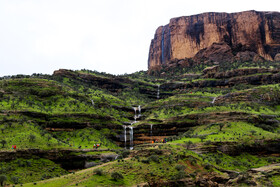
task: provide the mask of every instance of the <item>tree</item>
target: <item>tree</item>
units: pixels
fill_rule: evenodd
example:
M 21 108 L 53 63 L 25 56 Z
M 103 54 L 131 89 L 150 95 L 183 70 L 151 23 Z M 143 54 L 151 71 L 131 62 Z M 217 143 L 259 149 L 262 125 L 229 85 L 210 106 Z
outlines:
M 1 140 L 0 142 L 2 145 L 2 147 L 3 149 L 6 143 L 7 145 L 7 141 L 5 140 Z
M 249 131 L 253 134 L 251 135 L 255 135 L 256 133 L 256 131 L 254 130 Z
M 4 184 L 7 179 L 6 175 L 0 175 L 0 182 L 1 186 L 4 186 Z
M 219 130 L 222 131 L 222 128 L 225 126 L 223 125 L 225 124 L 221 123 L 216 124 L 219 126 Z
M 202 135 L 198 137 L 202 140 L 200 141 L 203 142 L 204 138 L 205 140 L 207 136 L 206 135 Z
M 193 143 L 192 141 L 188 141 L 187 143 L 186 141 L 186 145 L 187 149 L 189 149 Z

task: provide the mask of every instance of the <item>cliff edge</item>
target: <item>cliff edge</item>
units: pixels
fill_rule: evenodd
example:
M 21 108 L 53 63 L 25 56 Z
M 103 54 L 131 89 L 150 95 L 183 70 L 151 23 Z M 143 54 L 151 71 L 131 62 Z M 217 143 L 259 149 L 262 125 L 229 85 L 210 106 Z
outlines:
M 189 16 L 185 16 L 171 19 L 169 24 L 158 28 L 151 42 L 149 51 L 148 66 L 149 70 L 155 69 L 168 64 L 174 60 L 187 59 L 191 59 L 197 63 L 212 61 L 212 62 L 258 60 L 277 60 L 280 52 L 280 12 L 260 12 L 251 10 L 237 13 L 216 13 L 212 12 Z

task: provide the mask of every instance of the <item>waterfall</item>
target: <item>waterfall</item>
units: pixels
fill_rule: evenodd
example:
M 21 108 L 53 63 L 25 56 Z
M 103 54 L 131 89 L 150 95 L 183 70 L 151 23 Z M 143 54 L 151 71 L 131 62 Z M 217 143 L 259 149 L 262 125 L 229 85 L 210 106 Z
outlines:
M 214 98 L 211 103 L 214 104 L 215 101 L 217 97 L 214 97 Z
M 137 107 L 133 107 L 135 114 L 134 115 L 134 119 L 136 123 L 137 115 L 137 110 L 138 108 Z
M 159 99 L 160 95 L 160 85 L 156 85 L 158 86 L 157 95 L 157 99 Z
M 91 101 L 94 108 L 94 102 L 91 98 Z
M 130 148 L 132 151 L 133 147 L 133 125 L 132 127 L 133 122 L 130 127 L 129 125 L 130 131 Z
M 138 106 L 139 116 L 141 116 L 141 106 L 140 105 Z
M 150 128 L 150 136 L 152 136 L 153 125 L 151 123 Z
M 162 32 L 161 44 L 162 52 L 162 56 L 161 61 L 162 59 L 162 64 L 164 64 L 164 36 L 165 28 L 163 25 Z
M 127 128 L 124 124 L 123 129 L 124 127 L 124 137 L 125 147 L 126 149 L 126 140 L 127 142 L 126 133 L 126 128 Z

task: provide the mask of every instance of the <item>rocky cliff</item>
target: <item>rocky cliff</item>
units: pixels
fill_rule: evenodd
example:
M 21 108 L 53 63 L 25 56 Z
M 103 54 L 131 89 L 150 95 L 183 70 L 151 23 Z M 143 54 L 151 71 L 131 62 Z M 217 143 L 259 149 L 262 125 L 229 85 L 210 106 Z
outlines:
M 226 61 L 258 60 L 262 59 L 269 60 L 277 60 L 280 52 L 280 12 L 268 12 L 246 11 L 245 12 L 233 13 L 206 13 L 190 16 L 179 17 L 171 19 L 169 24 L 159 27 L 156 31 L 154 38 L 151 42 L 150 46 L 148 64 L 149 70 L 154 69 L 175 60 L 180 59 L 192 58 L 197 63 L 211 61 L 221 62 Z

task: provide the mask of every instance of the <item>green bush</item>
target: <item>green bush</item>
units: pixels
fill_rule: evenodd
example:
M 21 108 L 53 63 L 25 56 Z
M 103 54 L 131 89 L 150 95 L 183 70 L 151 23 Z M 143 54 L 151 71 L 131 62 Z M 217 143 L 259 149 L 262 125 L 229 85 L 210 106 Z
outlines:
M 123 175 L 121 173 L 114 171 L 116 172 L 112 172 L 111 175 L 112 179 L 113 177 L 113 180 L 116 180 L 123 179 Z
M 12 175 L 11 180 L 14 184 L 18 184 L 19 182 L 19 177 L 15 176 L 13 176 Z
M 96 169 L 92 172 L 97 173 L 95 174 L 100 176 L 103 175 L 103 171 L 100 169 Z
M 187 176 L 185 172 L 181 170 L 182 171 L 179 171 L 173 176 L 172 177 L 173 180 L 177 180 L 185 178 Z
M 140 161 L 143 163 L 149 164 L 150 162 L 150 160 L 148 159 L 144 159 Z
M 29 137 L 29 141 L 31 142 L 35 142 L 36 136 L 32 134 L 30 134 Z
M 187 168 L 183 165 L 179 164 L 175 166 L 175 169 L 179 171 L 181 170 L 185 170 L 183 169 Z
M 0 175 L 0 182 L 1 186 L 4 186 L 5 181 L 7 180 L 7 176 L 5 175 Z
M 151 155 L 148 159 L 148 160 L 153 161 L 159 163 L 159 157 L 156 155 Z

